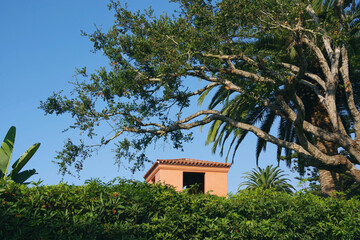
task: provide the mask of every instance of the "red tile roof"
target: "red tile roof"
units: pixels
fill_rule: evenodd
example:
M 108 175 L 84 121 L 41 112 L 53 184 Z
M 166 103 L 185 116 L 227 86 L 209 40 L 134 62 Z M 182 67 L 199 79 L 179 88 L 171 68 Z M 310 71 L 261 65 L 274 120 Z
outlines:
M 156 161 L 160 164 L 180 165 L 197 166 L 219 167 L 229 167 L 232 165 L 229 163 L 224 163 L 208 161 L 203 160 L 199 160 L 187 158 L 180 158 L 178 159 L 159 159 Z
M 219 167 L 223 168 L 224 167 L 229 168 L 231 167 L 231 163 L 224 163 L 208 161 L 203 160 L 199 160 L 187 158 L 181 158 L 177 159 L 158 159 L 147 172 L 144 176 L 145 179 L 153 170 L 154 170 L 156 166 L 160 164 L 173 165 L 180 165 L 193 166 L 212 167 Z

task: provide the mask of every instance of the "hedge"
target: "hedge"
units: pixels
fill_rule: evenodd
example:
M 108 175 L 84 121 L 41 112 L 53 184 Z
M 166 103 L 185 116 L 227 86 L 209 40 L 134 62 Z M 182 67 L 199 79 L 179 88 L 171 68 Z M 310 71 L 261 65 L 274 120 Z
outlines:
M 226 199 L 208 194 L 193 195 L 185 193 L 178 193 L 170 187 L 158 184 L 149 185 L 142 182 L 118 179 L 106 184 L 96 180 L 87 183 L 81 186 L 62 184 L 51 186 L 41 186 L 29 187 L 8 182 L 4 190 L 0 195 L 0 239 L 184 239 L 360 239 L 360 201 L 355 198 L 348 200 L 332 198 L 323 198 L 307 193 L 301 193 L 293 195 L 272 191 L 255 190 L 251 191 L 243 191 Z

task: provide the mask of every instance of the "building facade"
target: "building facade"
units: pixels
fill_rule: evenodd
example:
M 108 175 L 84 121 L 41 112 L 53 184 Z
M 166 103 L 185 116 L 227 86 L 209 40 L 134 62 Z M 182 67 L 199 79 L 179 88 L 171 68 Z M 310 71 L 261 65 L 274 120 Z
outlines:
M 231 166 L 231 163 L 223 163 L 200 160 L 185 158 L 178 159 L 158 159 L 143 177 L 147 183 L 154 183 L 159 182 L 171 185 L 175 187 L 177 191 L 181 191 L 186 188 L 196 184 L 198 192 L 208 193 L 220 196 L 226 196 L 228 189 L 227 174 Z

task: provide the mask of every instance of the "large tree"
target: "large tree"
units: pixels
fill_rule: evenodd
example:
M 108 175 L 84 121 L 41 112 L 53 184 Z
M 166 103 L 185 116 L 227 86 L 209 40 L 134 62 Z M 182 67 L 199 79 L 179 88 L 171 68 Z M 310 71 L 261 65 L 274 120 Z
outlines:
M 170 16 L 165 14 L 155 17 L 152 10 L 133 13 L 117 2 L 109 4 L 115 13 L 115 23 L 109 31 L 103 33 L 100 29 L 89 35 L 96 51 L 102 51 L 110 60 L 110 67 L 103 67 L 88 77 L 85 69 L 78 70 L 86 80 L 74 82 L 74 92 L 69 98 L 58 92 L 40 104 L 45 113 L 54 114 L 71 113 L 75 121 L 71 127 L 86 131 L 89 138 L 93 137 L 96 126 L 103 121 L 113 122 L 113 137 L 103 138 L 98 145 L 89 146 L 84 143 L 76 144 L 69 140 L 58 156 L 60 167 L 65 173 L 68 165 L 74 164 L 80 170 L 83 160 L 93 149 L 119 139 L 116 150 L 118 158 L 133 160 L 134 169 L 140 168 L 147 159 L 144 152 L 145 147 L 162 137 L 173 143 L 175 148 L 181 147 L 182 142 L 191 140 L 191 135 L 187 130 L 214 122 L 211 140 L 220 142 L 232 135 L 242 141 L 245 132 L 251 132 L 264 142 L 269 142 L 287 150 L 287 154 L 296 153 L 306 164 L 336 174 L 344 172 L 360 184 L 360 171 L 355 165 L 360 163 L 360 117 L 358 96 L 355 90 L 359 84 L 359 1 L 333 1 L 329 4 L 320 4 L 328 7 L 319 11 L 318 4 L 324 1 L 234 0 L 213 1 L 195 0 L 176 0 L 181 10 Z M 281 118 L 280 123 L 287 126 L 288 132 L 280 131 L 279 137 L 272 135 L 268 127 L 258 126 L 256 120 L 263 116 L 270 118 Z M 191 99 L 204 98 L 213 95 L 213 100 L 208 108 L 186 115 L 185 109 L 190 107 Z M 195 80 L 200 78 L 202 86 L 194 90 Z M 127 132 L 131 134 L 130 140 L 120 136 Z M 224 139 L 216 135 L 222 132 Z
M 236 97 L 222 105 L 224 100 L 229 98 L 229 93 L 224 89 L 218 89 L 216 94 L 213 97 L 209 107 L 213 108 L 220 104 L 223 112 L 231 112 L 234 119 L 241 117 L 246 123 L 253 124 L 260 121 L 260 129 L 269 133 L 276 119 L 280 117 L 275 112 L 265 106 L 256 106 L 248 105 L 246 101 L 239 104 L 241 96 Z M 303 102 L 305 111 L 305 120 L 309 121 L 323 129 L 332 129 L 330 122 L 329 117 L 323 105 L 317 98 L 314 92 L 305 85 L 299 85 L 295 92 Z M 213 151 L 215 152 L 217 147 L 221 147 L 220 154 L 223 154 L 224 148 L 231 134 L 233 137 L 227 155 L 228 156 L 232 147 L 234 147 L 234 153 L 245 137 L 248 131 L 235 128 L 226 122 L 214 121 L 208 135 L 207 143 L 213 143 Z M 327 195 L 332 192 L 343 190 L 343 180 L 344 176 L 323 166 L 319 165 L 318 168 L 311 172 L 319 175 L 319 179 L 321 183 L 322 191 Z M 264 35 L 263 38 L 259 38 L 256 43 L 263 51 L 268 48 L 273 49 L 275 47 L 280 50 L 289 49 L 289 44 L 285 44 L 290 40 L 288 35 L 282 35 L 272 36 Z M 308 158 L 298 154 L 291 149 L 287 149 L 283 152 L 281 146 L 278 146 L 278 160 L 285 159 L 289 167 L 292 159 L 297 158 L 295 168 L 299 171 L 300 175 L 304 175 L 304 167 L 307 166 Z M 279 129 L 278 137 L 283 140 L 299 142 L 295 129 L 291 121 L 285 119 L 281 119 L 278 129 Z M 317 16 L 325 16 L 330 17 L 329 10 L 334 8 L 337 3 L 333 1 L 313 0 L 311 5 Z M 318 146 L 324 152 L 328 154 L 336 154 L 338 146 L 331 142 L 323 140 L 319 138 L 314 138 L 314 144 Z M 256 148 L 256 159 L 257 161 L 262 150 L 266 150 L 266 141 L 259 137 Z M 321 74 L 321 70 L 319 66 L 316 62 L 309 60 L 308 71 L 314 73 Z M 359 5 L 354 5 L 355 7 L 348 10 L 347 14 L 353 17 L 357 14 Z M 353 27 L 352 35 L 352 42 L 356 41 L 360 41 L 357 29 Z M 290 50 L 294 51 L 288 57 L 293 58 L 296 53 L 291 45 Z M 287 63 L 290 59 L 283 59 Z M 342 94 L 339 90 L 335 94 Z M 340 113 L 340 117 L 345 116 Z M 285 153 L 285 157 L 280 154 Z

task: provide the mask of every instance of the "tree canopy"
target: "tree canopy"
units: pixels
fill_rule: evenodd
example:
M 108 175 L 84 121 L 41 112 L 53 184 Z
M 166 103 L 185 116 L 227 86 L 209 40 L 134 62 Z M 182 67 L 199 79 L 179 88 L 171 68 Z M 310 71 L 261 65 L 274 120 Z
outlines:
M 279 146 L 279 155 L 296 156 L 302 159 L 304 165 L 317 167 L 337 173 L 346 173 L 360 184 L 360 172 L 356 165 L 360 163 L 360 120 L 358 86 L 360 73 L 359 1 L 343 1 L 228 0 L 217 1 L 205 0 L 172 0 L 179 5 L 179 10 L 172 15 L 164 14 L 156 17 L 151 8 L 143 12 L 132 12 L 117 0 L 109 5 L 115 16 L 115 23 L 107 32 L 97 29 L 93 34 L 86 34 L 94 44 L 94 50 L 102 52 L 109 60 L 110 65 L 88 75 L 85 68 L 77 70 L 84 80 L 76 79 L 72 94 L 68 96 L 58 92 L 40 104 L 46 114 L 70 114 L 75 121 L 70 127 L 87 133 L 88 138 L 94 137 L 96 127 L 102 122 L 111 122 L 114 134 L 109 138 L 103 137 L 99 144 L 90 146 L 83 142 L 77 144 L 69 140 L 57 157 L 63 174 L 72 163 L 79 170 L 83 161 L 94 148 L 116 141 L 116 155 L 118 159 L 130 159 L 134 170 L 140 168 L 148 160 L 143 150 L 157 139 L 165 139 L 173 144 L 173 148 L 181 148 L 182 143 L 192 139 L 190 129 L 212 123 L 208 142 L 223 148 L 228 139 L 235 148 L 250 131 L 263 141 L 259 149 L 263 149 L 267 141 Z M 209 106 L 203 106 L 202 110 L 185 115 L 186 109 L 191 107 L 191 99 L 197 99 L 200 103 L 207 98 L 211 99 Z M 270 132 L 270 121 L 266 118 L 280 119 L 280 129 L 277 137 Z M 197 80 L 201 80 L 201 87 L 195 88 Z M 281 131 L 287 125 L 290 132 Z

